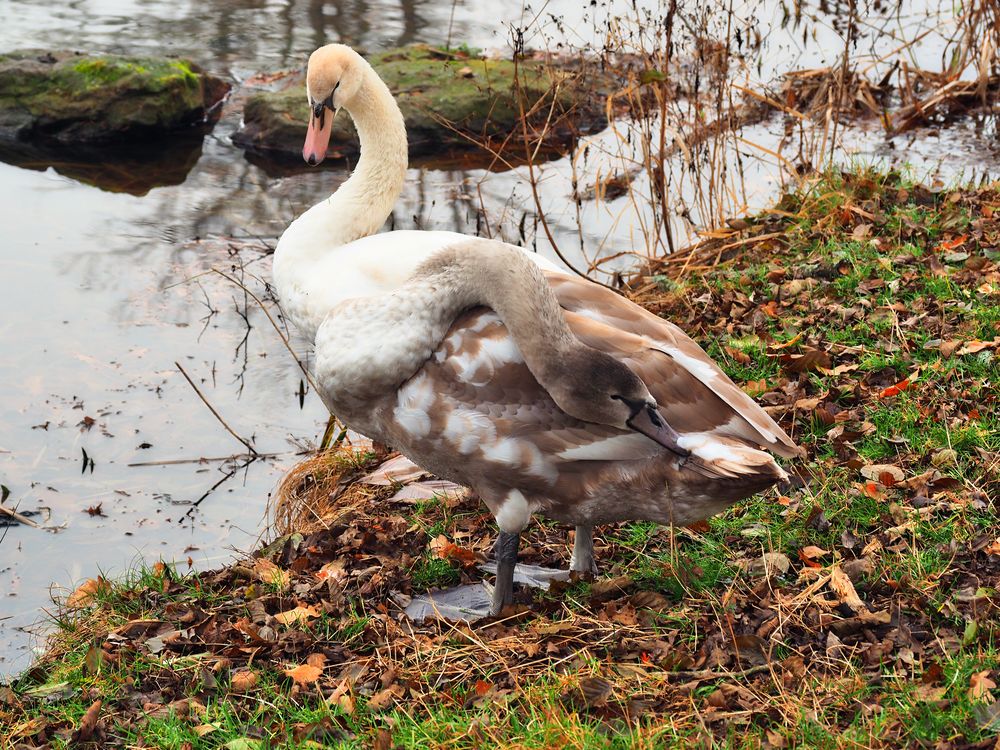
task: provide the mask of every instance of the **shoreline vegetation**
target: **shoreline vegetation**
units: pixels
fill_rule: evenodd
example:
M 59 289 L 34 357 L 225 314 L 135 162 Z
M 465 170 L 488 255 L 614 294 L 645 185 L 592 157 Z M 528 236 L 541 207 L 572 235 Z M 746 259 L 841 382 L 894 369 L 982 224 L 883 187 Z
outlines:
M 190 573 L 159 563 L 117 581 L 90 579 L 58 605 L 46 654 L 0 692 L 0 747 L 162 747 L 167 748 L 394 747 L 879 747 L 994 748 L 1000 731 L 1000 543 L 996 503 L 1000 493 L 1000 184 L 930 189 L 900 174 L 860 170 L 817 174 L 765 212 L 729 222 L 730 229 L 654 263 L 628 281 L 627 295 L 683 328 L 808 451 L 805 460 L 785 463 L 793 482 L 686 530 L 633 522 L 599 528 L 595 546 L 602 572 L 593 580 L 574 580 L 549 592 L 519 589 L 513 615 L 473 626 L 433 619 L 416 625 L 401 613 L 412 595 L 478 580 L 496 530 L 477 498 L 433 495 L 426 486 L 409 491 L 364 479 L 391 455 L 346 447 L 310 459 L 294 471 L 275 514 L 277 541 L 218 571 Z M 541 519 L 524 532 L 523 562 L 566 569 L 570 549 L 563 529 Z

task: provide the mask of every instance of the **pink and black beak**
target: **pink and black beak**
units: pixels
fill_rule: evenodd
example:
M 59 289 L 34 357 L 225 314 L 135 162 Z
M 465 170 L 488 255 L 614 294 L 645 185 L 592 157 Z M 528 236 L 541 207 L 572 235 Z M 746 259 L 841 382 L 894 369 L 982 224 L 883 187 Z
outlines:
M 691 455 L 690 451 L 679 445 L 680 436 L 667 422 L 654 403 L 626 400 L 632 411 L 630 418 L 625 422 L 628 427 L 646 436 L 685 459 Z
M 337 113 L 333 106 L 333 91 L 325 101 L 315 102 L 310 98 L 310 114 L 307 132 L 303 150 L 303 158 L 309 165 L 314 166 L 322 162 L 326 155 L 332 131 L 333 123 Z

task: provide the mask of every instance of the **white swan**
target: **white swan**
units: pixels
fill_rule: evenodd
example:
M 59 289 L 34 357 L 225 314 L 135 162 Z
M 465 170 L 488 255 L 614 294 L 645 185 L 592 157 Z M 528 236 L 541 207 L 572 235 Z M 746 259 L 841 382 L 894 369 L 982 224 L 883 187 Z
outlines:
M 785 433 L 678 328 L 600 286 L 560 272 L 550 263 L 517 247 L 446 232 L 397 231 L 368 236 L 382 226 L 403 184 L 407 154 L 405 126 L 389 90 L 364 59 L 343 45 L 328 45 L 310 57 L 306 83 L 312 115 L 303 154 L 311 164 L 324 158 L 335 113 L 345 107 L 354 119 L 363 149 L 356 171 L 338 191 L 293 222 L 279 242 L 274 261 L 276 289 L 287 315 L 316 345 L 316 376 L 325 401 L 348 425 L 403 452 L 428 471 L 475 488 L 494 514 L 502 531 L 497 541 L 498 575 L 491 612 L 510 602 L 519 535 L 535 511 L 578 526 L 571 568 L 593 570 L 592 526 L 631 518 L 683 525 L 707 517 L 786 476 L 764 449 L 789 457 L 799 452 Z

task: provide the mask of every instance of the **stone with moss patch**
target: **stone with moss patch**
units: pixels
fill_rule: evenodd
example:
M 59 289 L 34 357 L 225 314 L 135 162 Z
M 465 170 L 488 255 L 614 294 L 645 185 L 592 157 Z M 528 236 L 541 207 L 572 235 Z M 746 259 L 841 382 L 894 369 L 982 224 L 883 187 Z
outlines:
M 65 51 L 22 50 L 0 55 L 0 140 L 45 139 L 68 143 L 100 143 L 151 132 L 172 130 L 212 120 L 212 109 L 228 91 L 228 83 L 208 74 L 187 60 L 85 54 Z
M 523 153 L 525 141 L 551 149 L 567 144 L 576 134 L 596 131 L 606 125 L 605 96 L 610 89 L 609 77 L 584 73 L 578 63 L 555 64 L 538 59 L 519 60 L 473 59 L 444 52 L 421 44 L 366 56 L 395 96 L 406 121 L 411 156 L 472 147 L 485 143 L 498 150 L 515 146 L 514 154 Z M 244 148 L 274 156 L 300 159 L 307 126 L 308 110 L 303 73 L 291 78 L 282 90 L 256 93 L 247 99 L 243 127 L 233 139 Z M 330 151 L 343 155 L 357 153 L 357 136 L 349 117 L 342 116 L 335 122 Z M 522 110 L 526 116 L 526 127 L 521 124 Z

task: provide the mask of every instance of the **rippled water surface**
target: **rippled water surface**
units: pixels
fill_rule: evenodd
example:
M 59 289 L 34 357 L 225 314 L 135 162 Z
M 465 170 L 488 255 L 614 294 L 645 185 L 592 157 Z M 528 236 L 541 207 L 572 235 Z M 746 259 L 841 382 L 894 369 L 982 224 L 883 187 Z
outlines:
M 167 155 L 151 160 L 159 144 L 122 156 L 111 176 L 83 159 L 51 168 L 44 162 L 0 163 L 0 483 L 11 490 L 5 505 L 27 512 L 45 529 L 0 526 L 0 674 L 16 671 L 30 659 L 31 631 L 54 586 L 63 590 L 98 572 L 118 576 L 139 562 L 163 559 L 205 567 L 250 546 L 262 531 L 267 497 L 284 469 L 321 433 L 326 414 L 314 394 L 302 391 L 301 372 L 253 301 L 211 269 L 227 270 L 258 292 L 271 273 L 266 247 L 296 215 L 334 188 L 344 173 L 333 169 L 275 177 L 250 162 L 229 141 L 240 115 L 232 108 L 208 137 L 173 145 Z M 601 40 L 594 21 L 608 6 L 559 0 L 529 10 L 514 0 L 397 2 L 262 0 L 82 0 L 56 5 L 40 0 L 6 0 L 0 4 L 1 48 L 38 47 L 186 55 L 218 74 L 240 80 L 254 72 L 301 66 L 313 47 L 340 40 L 372 49 L 412 42 L 464 42 L 483 48 L 504 49 L 512 28 L 538 19 L 546 35 L 527 38 L 528 47 Z M 491 176 L 478 169 L 414 169 L 394 217 L 395 226 L 473 231 L 480 200 L 492 221 L 516 228 L 530 198 L 523 168 Z M 627 198 L 581 206 L 579 217 L 572 199 L 571 159 L 561 159 L 542 169 L 541 199 L 558 241 L 592 255 L 633 247 L 641 226 Z M 913 161 L 922 169 L 943 168 L 947 176 L 991 169 L 997 162 L 988 137 L 969 123 L 949 132 L 886 144 L 878 133 L 854 132 L 848 140 L 860 158 Z M 767 66 L 820 64 L 828 51 L 777 35 Z M 180 372 L 180 365 L 233 429 L 270 457 L 244 466 L 240 460 L 219 460 L 244 449 L 211 414 Z M 748 169 L 749 205 L 764 205 L 774 194 L 775 177 L 765 160 Z M 766 144 L 780 137 L 780 124 L 766 123 L 748 129 L 746 139 Z M 613 136 L 606 132 L 589 140 L 593 163 Z

